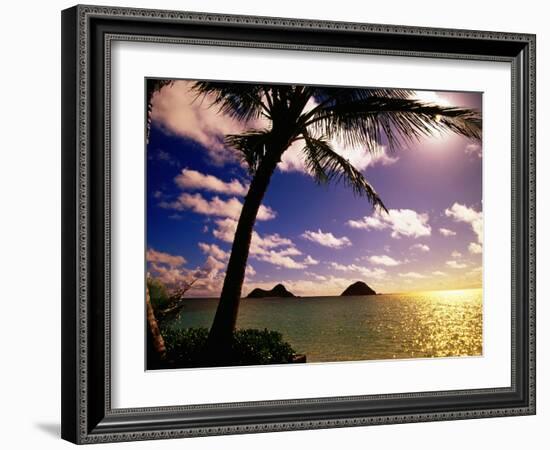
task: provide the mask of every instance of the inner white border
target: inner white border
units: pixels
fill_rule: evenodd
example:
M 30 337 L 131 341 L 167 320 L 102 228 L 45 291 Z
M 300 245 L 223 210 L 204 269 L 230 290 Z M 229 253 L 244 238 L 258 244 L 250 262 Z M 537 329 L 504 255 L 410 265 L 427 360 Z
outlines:
M 511 386 L 511 296 L 511 220 L 511 129 L 511 68 L 509 63 L 305 52 L 294 51 L 122 42 L 112 44 L 112 223 L 112 309 L 111 314 L 112 408 L 122 408 L 321 397 L 482 388 Z M 144 77 L 154 77 L 325 84 L 445 90 L 482 91 L 484 95 L 483 114 L 483 196 L 484 228 L 491 231 L 484 234 L 484 357 L 361 362 L 146 372 L 144 368 L 144 314 L 143 287 L 145 231 L 144 226 Z

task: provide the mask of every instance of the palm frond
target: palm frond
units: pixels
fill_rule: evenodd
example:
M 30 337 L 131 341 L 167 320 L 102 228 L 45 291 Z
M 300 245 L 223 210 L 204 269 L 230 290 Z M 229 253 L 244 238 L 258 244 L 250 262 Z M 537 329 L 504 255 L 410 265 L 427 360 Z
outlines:
M 267 145 L 271 138 L 271 131 L 266 129 L 267 130 L 251 130 L 241 134 L 226 135 L 225 143 L 229 146 L 239 151 L 243 160 L 247 164 L 250 174 L 254 174 L 265 155 L 267 150 Z
M 352 102 L 355 101 L 365 100 L 372 97 L 381 98 L 393 98 L 406 99 L 414 95 L 415 91 L 410 89 L 384 88 L 360 88 L 338 87 L 318 87 L 316 86 L 311 88 L 313 89 L 313 96 L 317 99 L 330 99 L 334 103 Z
M 212 98 L 211 107 L 218 107 L 218 111 L 240 121 L 248 121 L 259 118 L 263 114 L 269 116 L 269 110 L 267 106 L 263 101 L 263 97 L 265 90 L 265 86 L 260 84 L 237 83 L 202 81 L 197 81 L 192 85 L 192 89 L 197 93 L 197 98 L 208 96 Z
M 381 136 L 385 134 L 391 149 L 398 143 L 410 143 L 423 137 L 432 136 L 434 132 L 453 132 L 472 139 L 481 139 L 481 118 L 478 112 L 470 109 L 435 105 L 408 98 L 368 97 L 364 99 L 325 105 L 312 113 L 304 124 L 315 130 L 316 134 L 324 135 L 330 139 L 336 137 L 351 145 L 365 145 L 372 151 L 381 140 Z
M 331 182 L 342 182 L 347 186 L 351 188 L 356 195 L 365 196 L 374 207 L 379 207 L 388 212 L 381 199 L 373 187 L 365 178 L 362 173 L 358 170 L 346 159 L 334 151 L 328 142 L 322 138 L 315 138 L 304 131 L 303 136 L 305 142 L 304 149 L 306 167 L 315 178 L 316 181 L 320 184 Z

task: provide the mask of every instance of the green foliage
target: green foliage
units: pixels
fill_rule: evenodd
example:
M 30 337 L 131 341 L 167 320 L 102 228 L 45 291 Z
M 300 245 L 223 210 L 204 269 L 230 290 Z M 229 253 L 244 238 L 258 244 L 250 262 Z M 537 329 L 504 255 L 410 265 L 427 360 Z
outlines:
M 282 334 L 276 331 L 251 329 L 238 330 L 234 333 L 233 352 L 233 356 L 235 363 L 240 365 L 261 364 L 274 364 L 291 362 L 296 353 L 288 342 L 283 341 Z
M 251 329 L 242 329 L 234 331 L 233 337 L 231 365 L 254 365 L 290 363 L 297 354 L 287 342 L 283 341 L 282 334 L 276 331 Z M 202 365 L 205 357 L 205 351 L 208 334 L 208 328 L 197 328 L 177 329 L 166 328 L 162 332 L 167 350 L 167 364 L 171 367 L 198 367 Z
M 170 297 L 166 288 L 164 284 L 159 280 L 155 278 L 147 278 L 147 285 L 149 292 L 150 300 L 156 315 L 158 311 L 159 311 L 165 308 L 169 305 L 170 301 Z

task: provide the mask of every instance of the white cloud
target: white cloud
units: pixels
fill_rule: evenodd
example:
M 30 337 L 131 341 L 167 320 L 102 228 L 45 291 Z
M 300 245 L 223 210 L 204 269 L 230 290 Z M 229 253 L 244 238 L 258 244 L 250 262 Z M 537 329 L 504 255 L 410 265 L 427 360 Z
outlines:
M 303 262 L 296 261 L 290 256 L 296 256 L 302 254 L 290 239 L 282 237 L 278 234 L 271 234 L 261 235 L 257 232 L 253 231 L 249 252 L 250 256 L 256 259 L 273 264 L 277 266 L 295 269 L 305 268 L 308 264 L 307 259 Z M 232 243 L 237 225 L 237 221 L 226 217 L 226 219 L 216 219 L 213 233 L 215 237 L 225 242 Z
M 471 155 L 476 156 L 479 158 L 483 157 L 482 156 L 482 148 L 480 144 L 478 143 L 470 143 L 466 145 L 464 150 L 467 155 Z
M 305 274 L 319 281 L 326 281 L 328 278 L 326 276 L 318 274 L 311 272 L 306 271 Z
M 251 242 L 250 251 L 251 254 L 261 254 L 266 252 L 271 249 L 286 247 L 281 251 L 285 256 L 300 254 L 294 251 L 295 245 L 290 239 L 282 237 L 278 233 L 272 234 L 261 235 L 255 231 L 253 231 Z M 220 219 L 215 221 L 215 226 L 213 229 L 213 235 L 217 238 L 225 242 L 232 243 L 234 239 L 234 235 L 237 227 L 237 221 L 230 218 Z
M 307 255 L 303 262 L 304 264 L 309 265 L 315 265 L 319 264 L 319 261 L 313 258 L 309 255 Z
M 392 230 L 391 237 L 398 238 L 402 236 L 418 238 L 424 236 L 429 236 L 431 233 L 431 226 L 428 224 L 429 218 L 428 214 L 420 213 L 410 209 L 390 209 L 387 214 L 378 209 L 370 216 L 366 216 L 359 220 L 349 220 L 347 223 L 350 227 L 360 229 L 373 229 L 380 230 L 388 228 Z
M 175 201 L 169 202 L 162 202 L 158 205 L 167 209 L 173 209 L 178 211 L 191 210 L 196 213 L 211 216 L 225 217 L 235 219 L 239 218 L 242 208 L 242 204 L 237 198 L 233 197 L 226 200 L 221 199 L 216 195 L 210 200 L 206 199 L 199 193 L 194 194 L 182 193 Z M 269 207 L 261 205 L 257 215 L 257 220 L 261 221 L 276 218 L 276 212 Z
M 306 264 L 295 261 L 291 257 L 282 255 L 278 252 L 272 250 L 265 253 L 255 256 L 255 258 L 261 261 L 267 262 L 274 265 L 283 267 L 291 269 L 302 269 L 307 267 Z
M 388 266 L 388 267 L 400 265 L 402 262 L 391 257 L 386 255 L 374 255 L 368 258 L 371 263 L 378 265 Z
M 242 183 L 236 179 L 226 182 L 212 175 L 206 174 L 190 169 L 185 168 L 174 179 L 175 183 L 182 189 L 195 190 L 203 190 L 230 195 L 245 196 L 248 190 L 248 186 Z
M 439 271 L 436 271 L 432 272 L 433 275 L 438 276 L 445 276 L 446 274 L 445 272 Z
M 313 231 L 307 230 L 300 236 L 308 240 L 319 244 L 326 247 L 338 249 L 351 245 L 351 242 L 347 237 L 343 236 L 339 238 L 335 236 L 330 232 L 323 232 L 319 228 L 317 232 Z
M 474 242 L 471 242 L 468 247 L 469 252 L 473 254 L 481 254 L 482 252 L 482 245 Z
M 456 250 L 451 253 L 451 257 L 456 258 L 458 258 L 462 257 L 462 254 Z
M 150 273 L 160 280 L 163 283 L 168 286 L 173 286 L 188 282 L 190 278 L 189 272 L 185 269 L 167 266 L 155 263 L 151 263 L 149 269 Z
M 425 275 L 423 275 L 417 272 L 408 272 L 406 273 L 399 273 L 399 276 L 404 278 L 421 279 L 425 278 Z
M 245 124 L 233 119 L 226 115 L 220 113 L 218 107 L 210 107 L 213 99 L 210 95 L 205 98 L 196 98 L 196 93 L 190 90 L 192 82 L 188 81 L 175 81 L 172 86 L 167 86 L 154 94 L 152 100 L 152 121 L 160 125 L 167 131 L 179 136 L 183 136 L 192 139 L 205 147 L 212 161 L 218 164 L 223 164 L 229 161 L 237 162 L 238 158 L 235 151 L 226 147 L 224 143 L 224 137 L 228 134 L 237 134 L 254 127 L 253 124 Z
M 412 250 L 417 250 L 423 252 L 428 252 L 430 251 L 430 247 L 427 245 L 418 243 L 413 245 L 409 248 Z
M 445 228 L 439 228 L 439 233 L 446 237 L 455 236 L 457 233 L 455 231 Z
M 354 264 L 346 265 L 334 262 L 331 262 L 330 265 L 333 269 L 340 271 L 347 272 L 355 272 L 367 278 L 372 278 L 379 279 L 385 277 L 386 273 L 384 269 L 377 268 L 371 269 L 363 266 L 359 266 Z
M 302 254 L 302 252 L 296 248 L 294 247 L 290 247 L 280 251 L 279 254 L 283 255 L 284 256 L 297 256 Z
M 467 264 L 462 262 L 460 262 L 453 260 L 448 260 L 447 262 L 446 260 L 446 265 L 454 269 L 461 269 L 467 267 Z
M 246 275 L 247 277 L 251 277 L 255 276 L 257 272 L 256 271 L 252 265 L 248 264 L 246 268 Z
M 219 260 L 226 261 L 229 257 L 229 253 L 226 252 L 219 247 L 215 244 L 208 244 L 200 242 L 199 241 L 198 245 L 201 250 L 204 254 L 210 255 Z
M 178 267 L 186 263 L 186 260 L 182 256 L 174 255 L 168 253 L 162 252 L 157 251 L 152 248 L 149 248 L 146 253 L 146 260 L 151 263 L 160 264 L 164 264 L 172 268 Z
M 482 213 L 474 210 L 474 209 L 461 204 L 455 202 L 451 207 L 445 210 L 445 215 L 454 219 L 455 221 L 467 223 L 471 226 L 473 231 L 477 235 L 478 243 L 483 244 L 483 224 Z

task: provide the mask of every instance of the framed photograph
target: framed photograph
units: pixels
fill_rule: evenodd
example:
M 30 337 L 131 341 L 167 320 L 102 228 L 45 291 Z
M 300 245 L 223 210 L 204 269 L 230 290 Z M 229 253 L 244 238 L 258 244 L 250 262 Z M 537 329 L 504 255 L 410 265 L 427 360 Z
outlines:
M 62 437 L 76 444 L 535 414 L 535 35 L 89 6 L 77 6 L 62 11 Z

